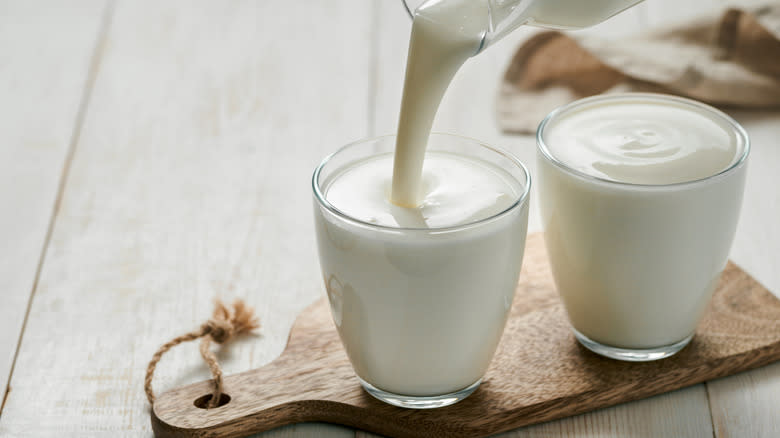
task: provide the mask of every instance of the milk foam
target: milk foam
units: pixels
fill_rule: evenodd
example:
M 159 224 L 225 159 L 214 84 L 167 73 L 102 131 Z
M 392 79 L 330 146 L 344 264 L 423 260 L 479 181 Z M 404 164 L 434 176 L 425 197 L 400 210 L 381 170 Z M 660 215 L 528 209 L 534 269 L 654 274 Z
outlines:
M 615 181 L 650 185 L 669 184 L 697 180 L 719 173 L 734 163 L 741 151 L 734 133 L 725 123 L 689 106 L 684 107 L 672 101 L 661 101 L 639 98 L 583 106 L 562 114 L 545 128 L 545 143 L 553 156 L 570 167 L 587 174 Z
M 409 208 L 398 206 L 389 201 L 392 177 L 393 157 L 389 154 L 375 156 L 351 166 L 337 174 L 326 190 L 326 198 L 335 208 L 352 217 L 377 225 L 405 228 L 440 228 L 470 223 L 493 216 L 511 207 L 519 198 L 521 190 L 506 172 L 492 164 L 446 152 L 427 152 L 422 174 L 421 197 L 417 207 Z

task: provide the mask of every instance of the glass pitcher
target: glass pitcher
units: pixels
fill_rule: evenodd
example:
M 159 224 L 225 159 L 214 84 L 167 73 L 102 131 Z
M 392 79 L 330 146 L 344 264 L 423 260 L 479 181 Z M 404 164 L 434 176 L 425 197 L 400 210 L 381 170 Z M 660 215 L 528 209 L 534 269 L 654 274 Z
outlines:
M 527 25 L 557 29 L 578 29 L 588 27 L 599 23 L 639 3 L 644 0 L 401 0 L 409 15 L 413 18 L 418 7 L 424 4 L 430 4 L 444 1 L 465 3 L 478 2 L 483 2 L 486 7 L 478 9 L 485 11 L 485 32 L 482 43 L 477 53 L 522 25 Z

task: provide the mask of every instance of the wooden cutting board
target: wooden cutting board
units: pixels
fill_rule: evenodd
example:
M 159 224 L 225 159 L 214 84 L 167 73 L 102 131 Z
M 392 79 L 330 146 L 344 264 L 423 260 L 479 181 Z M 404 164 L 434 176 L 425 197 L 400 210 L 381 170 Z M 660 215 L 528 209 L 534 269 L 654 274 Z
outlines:
M 397 408 L 374 399 L 362 390 L 349 363 L 331 319 L 326 299 L 320 300 L 304 311 L 293 326 L 286 349 L 278 359 L 262 368 L 225 377 L 225 393 L 231 398 L 227 404 L 211 410 L 197 408 L 194 401 L 211 392 L 211 381 L 206 381 L 175 389 L 159 396 L 153 408 L 152 425 L 158 437 L 240 437 L 292 423 L 314 421 L 337 423 L 389 436 L 404 437 L 480 437 L 535 423 L 552 420 L 647 397 L 764 365 L 780 359 L 780 301 L 735 264 L 729 263 L 722 276 L 709 309 L 691 344 L 671 358 L 647 363 L 629 363 L 602 358 L 579 346 L 569 329 L 564 310 L 555 291 L 541 234 L 528 236 L 524 264 L 509 320 L 497 352 L 480 388 L 464 401 L 449 407 L 422 411 Z

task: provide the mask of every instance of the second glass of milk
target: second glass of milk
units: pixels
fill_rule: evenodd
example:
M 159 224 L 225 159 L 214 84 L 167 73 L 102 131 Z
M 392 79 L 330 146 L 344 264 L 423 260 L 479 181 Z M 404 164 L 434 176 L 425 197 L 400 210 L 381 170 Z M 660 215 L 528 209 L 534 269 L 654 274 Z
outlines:
M 409 209 L 390 204 L 389 197 L 395 136 L 386 136 L 350 144 L 324 160 L 313 175 L 314 209 L 320 263 L 334 321 L 353 368 L 367 392 L 386 403 L 409 408 L 433 408 L 452 404 L 468 396 L 478 387 L 499 342 L 513 300 L 522 261 L 527 226 L 530 177 L 522 163 L 506 153 L 464 137 L 432 133 L 428 143 L 423 176 L 424 205 Z M 495 191 L 475 193 L 469 190 L 478 185 Z
M 537 132 L 540 203 L 547 247 L 555 281 L 577 339 L 588 349 L 605 356 L 628 361 L 657 360 L 674 354 L 690 342 L 708 303 L 727 260 L 736 227 L 742 199 L 749 149 L 748 135 L 732 118 L 711 107 L 688 99 L 654 94 L 630 93 L 583 99 L 556 110 L 543 121 Z

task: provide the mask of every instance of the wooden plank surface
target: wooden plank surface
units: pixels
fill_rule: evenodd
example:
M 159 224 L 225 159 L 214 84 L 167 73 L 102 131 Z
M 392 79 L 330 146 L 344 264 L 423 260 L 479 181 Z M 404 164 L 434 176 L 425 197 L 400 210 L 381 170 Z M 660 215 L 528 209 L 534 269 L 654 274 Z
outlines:
M 780 113 L 737 111 L 732 113 L 746 128 L 751 138 L 751 153 L 741 216 L 731 256 L 778 297 L 780 290 L 780 229 L 777 225 L 780 220 L 780 186 L 776 176 L 780 168 L 780 149 L 777 144 L 780 133 Z M 706 383 L 716 437 L 780 437 L 780 364 L 775 364 L 760 369 Z
M 104 4 L 103 0 L 83 0 L 67 3 L 49 1 L 23 2 L 0 1 L 0 191 L 0 305 L 0 407 L 3 399 L 36 277 L 41 256 L 44 249 L 71 143 L 75 133 L 74 127 L 88 82 L 88 74 L 98 35 Z
M 311 222 L 310 176 L 317 162 L 336 147 L 366 134 L 368 83 L 370 4 L 348 0 L 320 2 L 194 1 L 119 1 L 115 8 L 98 73 L 36 293 L 0 426 L 0 436 L 100 435 L 137 436 L 151 433 L 148 408 L 142 389 L 144 369 L 154 350 L 174 335 L 193 329 L 210 315 L 214 295 L 243 296 L 256 307 L 263 324 L 262 334 L 234 344 L 221 358 L 226 374 L 258 366 L 280 354 L 296 314 L 322 293 Z M 157 391 L 209 377 L 194 344 L 176 348 L 157 368 Z
M 84 126 L 74 123 L 99 25 L 102 2 L 85 0 L 88 9 L 37 2 L 0 2 L 0 128 L 0 202 L 16 215 L 0 215 L 0 237 L 21 249 L 0 254 L 14 263 L 0 263 L 0 383 L 4 382 L 3 361 L 12 358 L 44 241 L 71 132 L 80 127 L 82 131 L 21 347 L 6 406 L 0 417 L 0 436 L 98 435 L 149 436 L 148 411 L 140 388 L 146 361 L 159 343 L 200 323 L 210 313 L 210 297 L 221 291 L 225 296 L 244 295 L 256 306 L 265 325 L 260 336 L 242 341 L 220 356 L 229 374 L 267 363 L 281 352 L 288 330 L 297 313 L 320 294 L 320 283 L 316 263 L 309 209 L 308 177 L 317 160 L 340 144 L 368 134 L 394 131 L 410 25 L 397 2 L 384 0 L 284 3 L 237 1 L 120 2 L 115 10 Z M 674 393 L 512 432 L 504 436 L 779 436 L 780 366 L 775 365 Z M 738 113 L 755 143 L 743 211 L 732 257 L 771 290 L 780 292 L 779 247 L 780 188 L 776 183 L 780 118 L 776 113 Z M 534 171 L 532 138 L 502 136 L 494 124 L 493 103 L 498 81 L 513 49 L 529 32 L 520 30 L 467 64 L 453 84 L 434 127 L 471 136 L 513 151 Z M 723 0 L 647 0 L 642 6 L 591 31 L 615 36 L 722 6 Z M 173 351 L 158 367 L 157 390 L 207 378 L 193 345 Z M 352 436 L 349 430 L 309 423 L 269 432 L 273 437 Z M 39 137 L 60 142 L 45 161 L 33 142 L 20 149 L 9 149 L 14 139 Z M 13 69 L 24 72 L 24 87 L 5 80 Z M 31 163 L 35 178 L 19 178 L 20 163 Z M 540 228 L 533 195 L 530 230 Z M 33 86 L 53 80 L 60 86 L 48 90 Z

